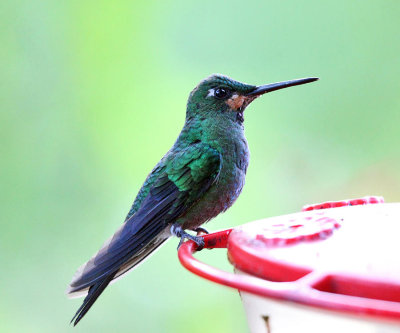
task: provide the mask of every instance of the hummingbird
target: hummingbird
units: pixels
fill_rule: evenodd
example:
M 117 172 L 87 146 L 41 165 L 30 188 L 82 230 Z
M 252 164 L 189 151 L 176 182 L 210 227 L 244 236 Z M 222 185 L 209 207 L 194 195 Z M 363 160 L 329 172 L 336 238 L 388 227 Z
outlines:
M 139 191 L 122 225 L 92 258 L 78 269 L 67 289 L 66 293 L 70 298 L 87 296 L 71 321 L 75 326 L 85 315 L 100 295 L 110 283 L 117 280 L 140 263 L 172 236 L 180 237 L 180 245 L 186 238 L 194 241 L 200 250 L 204 244 L 203 238 L 187 232 L 204 230 L 201 225 L 230 208 L 240 194 L 245 183 L 245 177 L 249 161 L 249 150 L 244 131 L 244 111 L 249 104 L 261 95 L 280 89 L 309 83 L 319 79 L 314 77 L 298 79 L 258 86 L 239 82 L 220 74 L 213 74 L 200 82 L 189 95 L 184 126 L 172 147 L 157 164 L 147 177 Z

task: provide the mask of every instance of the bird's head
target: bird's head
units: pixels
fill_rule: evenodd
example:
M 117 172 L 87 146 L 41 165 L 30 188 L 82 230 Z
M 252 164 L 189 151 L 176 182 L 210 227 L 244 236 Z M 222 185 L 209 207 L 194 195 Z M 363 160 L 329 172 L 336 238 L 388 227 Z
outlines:
M 281 82 L 259 86 L 251 85 L 239 82 L 220 74 L 214 74 L 200 82 L 197 86 L 191 93 L 189 97 L 187 111 L 187 117 L 191 118 L 197 115 L 204 117 L 209 117 L 216 113 L 222 113 L 234 120 L 239 122 L 243 122 L 243 113 L 245 109 L 253 100 L 262 95 L 269 92 L 280 89 L 312 82 L 319 78 L 307 78 Z

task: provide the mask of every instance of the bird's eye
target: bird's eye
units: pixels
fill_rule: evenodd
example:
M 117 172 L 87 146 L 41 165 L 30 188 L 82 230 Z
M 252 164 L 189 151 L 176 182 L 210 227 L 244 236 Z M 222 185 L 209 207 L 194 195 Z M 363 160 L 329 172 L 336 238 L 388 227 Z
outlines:
M 219 99 L 223 99 L 223 98 L 227 97 L 230 91 L 228 89 L 224 88 L 217 88 L 214 93 L 215 97 Z

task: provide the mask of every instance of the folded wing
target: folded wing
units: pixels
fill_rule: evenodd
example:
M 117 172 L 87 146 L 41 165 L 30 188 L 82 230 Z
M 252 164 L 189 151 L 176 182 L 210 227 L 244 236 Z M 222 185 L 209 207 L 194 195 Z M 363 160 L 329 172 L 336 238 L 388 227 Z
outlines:
M 199 143 L 185 148 L 176 153 L 168 155 L 162 160 L 156 169 L 158 174 L 153 180 L 147 195 L 143 199 L 138 210 L 132 215 L 127 220 L 117 231 L 89 261 L 78 269 L 67 291 L 70 296 L 81 296 L 88 292 L 88 294 L 76 315 L 75 325 L 81 319 L 101 293 L 112 280 L 120 276 L 138 264 L 168 238 L 167 229 L 181 216 L 201 197 L 217 179 L 221 163 L 219 153 L 208 146 Z

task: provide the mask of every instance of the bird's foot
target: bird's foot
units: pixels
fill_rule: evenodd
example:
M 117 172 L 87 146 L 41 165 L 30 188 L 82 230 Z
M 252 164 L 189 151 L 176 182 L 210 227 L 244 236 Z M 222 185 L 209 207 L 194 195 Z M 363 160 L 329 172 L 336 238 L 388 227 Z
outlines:
M 197 228 L 191 230 L 195 232 L 196 232 L 198 236 L 202 234 L 209 234 L 209 233 L 206 229 L 201 227 L 197 227 Z
M 177 248 L 178 250 L 183 243 L 184 242 L 186 238 L 187 239 L 191 240 L 197 244 L 197 251 L 199 251 L 203 249 L 204 245 L 204 239 L 200 236 L 194 236 L 184 231 L 180 225 L 178 224 L 173 224 L 170 229 L 172 234 L 180 238 L 180 241 Z

